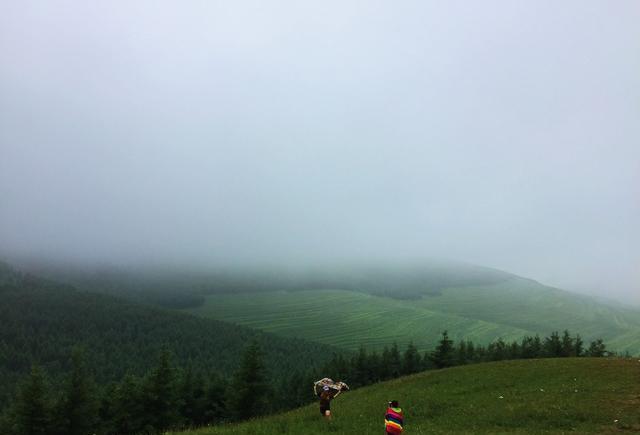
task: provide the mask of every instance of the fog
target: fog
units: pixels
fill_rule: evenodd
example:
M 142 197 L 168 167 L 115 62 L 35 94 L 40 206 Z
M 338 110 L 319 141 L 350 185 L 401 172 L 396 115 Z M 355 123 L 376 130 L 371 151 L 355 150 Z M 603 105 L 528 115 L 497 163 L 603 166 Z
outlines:
M 564 288 L 637 303 L 640 292 L 640 1 L 578 1 L 561 2 L 289 1 L 259 2 L 236 1 L 4 2 L 0 8 L 0 254 L 5 258 L 41 257 L 70 262 L 201 267 L 259 264 L 284 266 L 355 260 L 401 262 L 432 258 L 449 258 L 497 268 Z

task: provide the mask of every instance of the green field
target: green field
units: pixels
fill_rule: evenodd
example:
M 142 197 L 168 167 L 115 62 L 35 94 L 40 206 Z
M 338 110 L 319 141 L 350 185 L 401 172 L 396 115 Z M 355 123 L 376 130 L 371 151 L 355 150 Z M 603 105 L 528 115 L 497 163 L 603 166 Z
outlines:
M 236 323 L 282 335 L 300 337 L 349 349 L 355 349 L 362 345 L 378 349 L 395 341 L 401 346 L 413 341 L 421 350 L 433 348 L 442 330 L 447 329 L 455 340 L 463 339 L 485 344 L 500 337 L 509 340 L 535 334 L 546 335 L 555 330 L 569 329 L 572 333 L 579 333 L 587 340 L 603 338 L 610 348 L 622 352 L 640 353 L 640 312 L 603 304 L 586 297 L 548 287 L 527 279 L 512 278 L 498 284 L 441 289 L 438 294 L 429 294 L 416 299 L 398 299 L 368 294 L 362 291 L 336 290 L 267 291 L 239 293 L 225 293 L 208 296 L 204 305 L 188 311 L 198 315 Z
M 404 409 L 406 434 L 436 434 L 459 433 L 489 434 L 510 433 L 630 433 L 640 431 L 640 362 L 635 359 L 581 359 L 552 359 L 487 363 L 426 372 L 345 393 L 334 401 L 332 406 L 333 420 L 329 423 L 322 419 L 315 404 L 286 413 L 235 425 L 180 432 L 184 435 L 229 434 L 266 435 L 286 433 L 293 434 L 383 434 L 383 417 L 387 400 L 397 399 Z

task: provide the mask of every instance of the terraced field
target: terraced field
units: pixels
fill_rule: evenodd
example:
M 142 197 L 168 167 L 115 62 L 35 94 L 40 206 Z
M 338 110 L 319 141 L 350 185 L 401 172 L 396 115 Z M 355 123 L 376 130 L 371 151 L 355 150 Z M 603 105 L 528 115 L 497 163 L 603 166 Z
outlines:
M 442 330 L 447 329 L 454 339 L 467 339 L 486 344 L 500 337 L 509 340 L 535 334 L 548 335 L 551 331 L 568 329 L 573 332 L 579 332 L 586 339 L 604 338 L 611 348 L 640 354 L 640 312 L 604 305 L 585 297 L 544 286 L 526 279 L 514 278 L 508 281 L 493 285 L 444 289 L 438 294 L 410 300 L 376 296 L 361 292 L 335 289 L 304 291 L 279 291 L 213 295 L 208 297 L 204 305 L 190 311 L 198 315 L 224 320 L 283 335 L 300 337 L 349 349 L 355 349 L 362 345 L 378 349 L 395 341 L 402 347 L 412 340 L 421 350 L 433 348 Z
M 227 294 L 210 297 L 204 306 L 192 311 L 198 314 L 288 336 L 296 336 L 355 350 L 362 344 L 372 348 L 379 348 L 394 341 L 403 346 L 412 341 L 421 349 L 431 348 L 443 329 L 449 329 L 459 335 L 481 342 L 487 342 L 498 336 L 516 338 L 526 334 L 525 330 L 467 318 L 435 312 L 406 301 L 401 301 L 354 292 L 339 290 L 326 290 L 314 291 Z
M 640 310 L 629 309 L 603 304 L 588 297 L 545 286 L 533 281 L 518 278 L 491 286 L 480 286 L 472 288 L 451 288 L 443 290 L 441 295 L 422 298 L 417 305 L 434 311 L 509 325 L 529 331 L 547 334 L 551 331 L 568 329 L 589 338 L 602 337 L 613 348 L 623 351 L 628 350 L 634 353 L 640 353 Z
M 637 433 L 640 429 L 640 364 L 636 359 L 568 358 L 561 359 L 525 360 L 480 364 L 426 372 L 348 392 L 336 399 L 332 405 L 333 420 L 329 423 L 321 419 L 315 404 L 282 414 L 238 424 L 225 425 L 180 433 L 180 435 L 213 435 L 335 434 L 378 434 L 382 431 L 385 406 L 388 400 L 398 400 L 404 409 L 406 434 L 496 434 Z

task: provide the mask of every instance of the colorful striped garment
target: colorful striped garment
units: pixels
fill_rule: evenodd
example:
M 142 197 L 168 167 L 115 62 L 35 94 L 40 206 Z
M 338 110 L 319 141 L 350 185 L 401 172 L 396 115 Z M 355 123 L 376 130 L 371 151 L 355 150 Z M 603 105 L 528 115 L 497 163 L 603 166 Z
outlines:
M 388 434 L 401 434 L 403 430 L 403 416 L 402 409 L 398 407 L 399 408 L 388 407 L 385 417 L 385 429 Z

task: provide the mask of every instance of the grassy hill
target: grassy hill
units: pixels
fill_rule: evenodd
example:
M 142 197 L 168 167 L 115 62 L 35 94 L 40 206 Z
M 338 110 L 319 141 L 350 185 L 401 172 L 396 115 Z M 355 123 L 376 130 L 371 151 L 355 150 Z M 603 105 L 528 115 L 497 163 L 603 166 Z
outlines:
M 548 335 L 551 331 L 568 329 L 588 340 L 603 338 L 612 350 L 640 353 L 640 311 L 603 304 L 587 297 L 545 286 L 531 280 L 505 275 L 502 280 L 488 284 L 456 286 L 440 288 L 435 292 L 429 287 L 420 295 L 419 288 L 413 289 L 412 298 L 391 298 L 377 288 L 374 295 L 361 290 L 346 290 L 341 288 L 306 290 L 277 290 L 236 293 L 221 293 L 208 296 L 204 304 L 188 311 L 198 315 L 236 323 L 287 336 L 301 337 L 354 350 L 362 344 L 377 348 L 395 341 L 402 345 L 411 340 L 421 349 L 432 349 L 442 330 L 447 328 L 454 339 L 466 339 L 485 344 L 500 337 L 506 340 L 516 339 L 526 335 Z
M 406 434 L 436 434 L 459 433 L 489 434 L 510 433 L 602 433 L 635 432 L 640 430 L 640 361 L 633 359 L 598 359 L 582 358 L 496 362 L 426 372 L 349 392 L 336 399 L 332 405 L 333 420 L 329 423 L 322 421 L 316 405 L 304 407 L 290 412 L 241 424 L 181 432 L 181 435 L 214 435 L 237 434 L 266 435 L 287 433 L 294 434 L 381 434 L 385 405 L 388 400 L 397 399 L 405 410 Z
M 126 297 L 137 302 L 184 310 L 201 316 L 235 323 L 290 337 L 300 337 L 353 350 L 362 344 L 376 349 L 396 341 L 402 346 L 412 340 L 421 350 L 432 349 L 442 329 L 447 329 L 455 340 L 463 339 L 485 344 L 500 337 L 507 341 L 534 334 L 547 335 L 552 331 L 568 329 L 588 340 L 603 338 L 612 350 L 640 355 L 640 308 L 630 309 L 620 305 L 602 303 L 591 298 L 551 287 L 498 270 L 467 264 L 432 260 L 419 264 L 370 264 L 319 265 L 305 270 L 271 269 L 248 269 L 203 271 L 151 270 L 88 269 L 30 263 L 25 268 L 88 290 Z

